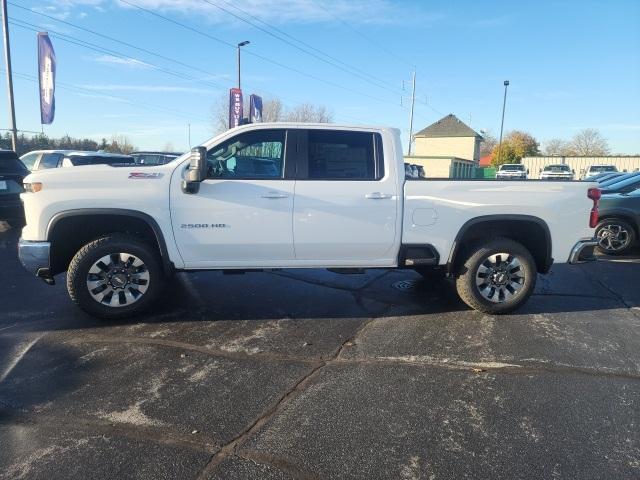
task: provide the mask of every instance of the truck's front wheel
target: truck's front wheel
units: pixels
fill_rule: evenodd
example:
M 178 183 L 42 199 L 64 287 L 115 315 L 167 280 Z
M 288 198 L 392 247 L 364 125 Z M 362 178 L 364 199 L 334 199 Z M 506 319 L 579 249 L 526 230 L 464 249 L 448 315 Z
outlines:
M 508 313 L 518 308 L 526 302 L 533 292 L 537 277 L 535 261 L 529 251 L 521 244 L 512 240 L 504 238 L 499 238 L 478 244 L 471 248 L 459 274 L 456 280 L 457 291 L 462 300 L 471 307 L 482 312 L 490 314 L 503 314 Z
M 115 319 L 133 316 L 148 308 L 157 298 L 163 288 L 163 272 L 156 251 L 148 244 L 126 235 L 112 234 L 95 240 L 87 244 L 78 251 L 70 263 L 67 274 L 67 289 L 72 300 L 86 312 L 93 316 L 105 319 Z

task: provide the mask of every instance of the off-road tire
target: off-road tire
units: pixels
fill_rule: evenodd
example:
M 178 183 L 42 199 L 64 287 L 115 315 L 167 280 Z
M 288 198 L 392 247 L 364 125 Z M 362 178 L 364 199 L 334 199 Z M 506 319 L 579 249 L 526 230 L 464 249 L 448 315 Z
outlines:
M 456 289 L 460 298 L 469 306 L 474 309 L 487 314 L 497 315 L 509 313 L 517 309 L 527 301 L 534 291 L 537 275 L 536 263 L 528 249 L 521 244 L 508 238 L 500 237 L 474 244 L 468 249 L 466 258 L 456 278 Z M 520 290 L 509 299 L 500 303 L 495 303 L 485 298 L 481 293 L 476 281 L 476 277 L 480 267 L 486 259 L 498 253 L 506 253 L 517 257 L 524 274 L 524 282 Z
M 135 316 L 149 308 L 157 300 L 163 289 L 165 281 L 161 262 L 157 250 L 151 245 L 126 234 L 111 234 L 92 241 L 83 246 L 72 259 L 67 272 L 67 288 L 70 299 L 89 315 L 106 320 L 112 320 L 126 318 Z M 113 307 L 100 303 L 92 297 L 87 284 L 89 271 L 93 264 L 101 258 L 109 254 L 125 252 L 135 256 L 142 260 L 149 274 L 148 287 L 145 293 L 136 301 L 130 305 Z

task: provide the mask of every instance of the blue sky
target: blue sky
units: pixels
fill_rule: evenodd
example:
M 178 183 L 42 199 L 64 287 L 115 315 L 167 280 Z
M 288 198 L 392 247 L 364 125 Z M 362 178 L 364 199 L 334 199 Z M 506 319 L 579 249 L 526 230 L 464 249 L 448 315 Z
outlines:
M 307 102 L 326 105 L 334 114 L 335 122 L 394 126 L 402 129 L 405 143 L 408 129 L 408 88 L 414 64 L 417 69 L 416 131 L 451 112 L 476 129 L 499 133 L 504 79 L 510 80 L 504 129 L 527 130 L 543 143 L 549 138 L 569 138 L 582 128 L 598 128 L 608 140 L 613 153 L 640 154 L 640 0 L 581 1 L 486 1 L 298 0 L 208 0 L 245 18 L 232 4 L 280 30 L 274 33 L 294 43 L 298 40 L 332 57 L 328 63 L 305 53 L 248 24 L 234 18 L 204 0 L 126 0 L 234 45 L 243 39 L 252 41 L 243 52 L 243 92 L 281 98 L 288 107 Z M 9 18 L 16 23 L 26 22 L 50 33 L 58 59 L 57 109 L 54 124 L 44 127 L 46 134 L 99 138 L 124 133 L 140 148 L 162 148 L 169 142 L 176 149 L 188 149 L 187 126 L 190 122 L 193 145 L 213 136 L 213 107 L 235 82 L 235 49 L 117 0 L 9 0 Z M 10 24 L 18 129 L 39 131 L 36 33 Z M 71 25 L 83 27 L 161 55 L 164 59 L 77 29 Z M 9 128 L 4 84 L 0 96 L 0 128 Z M 63 40 L 59 33 L 95 45 L 93 50 Z M 329 63 L 337 61 L 352 74 Z

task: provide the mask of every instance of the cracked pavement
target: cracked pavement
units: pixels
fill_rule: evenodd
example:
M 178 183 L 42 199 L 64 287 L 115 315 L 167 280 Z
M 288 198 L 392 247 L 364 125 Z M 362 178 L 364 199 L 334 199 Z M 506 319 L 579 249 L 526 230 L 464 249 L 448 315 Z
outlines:
M 226 276 L 216 272 L 180 273 L 173 278 L 161 303 L 146 316 L 123 322 L 102 322 L 86 316 L 68 301 L 62 276 L 52 288 L 23 271 L 16 257 L 16 231 L 0 232 L 0 479 L 105 478 L 283 479 L 380 478 L 408 479 L 515 478 L 640 479 L 640 256 L 614 259 L 577 267 L 556 266 L 550 275 L 540 276 L 536 294 L 523 309 L 509 316 L 493 317 L 469 310 L 446 285 L 429 285 L 412 271 L 372 270 L 363 275 L 341 275 L 319 270 L 283 271 Z

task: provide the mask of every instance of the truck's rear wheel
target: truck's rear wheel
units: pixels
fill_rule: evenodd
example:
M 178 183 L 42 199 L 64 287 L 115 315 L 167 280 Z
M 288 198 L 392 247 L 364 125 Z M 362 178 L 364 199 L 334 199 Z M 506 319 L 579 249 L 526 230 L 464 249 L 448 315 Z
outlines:
M 120 234 L 113 234 L 90 242 L 79 250 L 71 261 L 67 274 L 67 289 L 72 300 L 86 312 L 93 316 L 105 319 L 115 319 L 133 316 L 148 308 L 157 298 L 163 287 L 163 271 L 156 251 L 149 245 L 132 237 Z
M 456 280 L 457 291 L 462 300 L 471 307 L 482 312 L 490 314 L 503 314 L 508 313 L 518 308 L 525 303 L 534 291 L 537 275 L 535 262 L 529 251 L 521 244 L 512 240 L 504 238 L 497 238 L 484 243 L 476 244 L 470 251 Z

